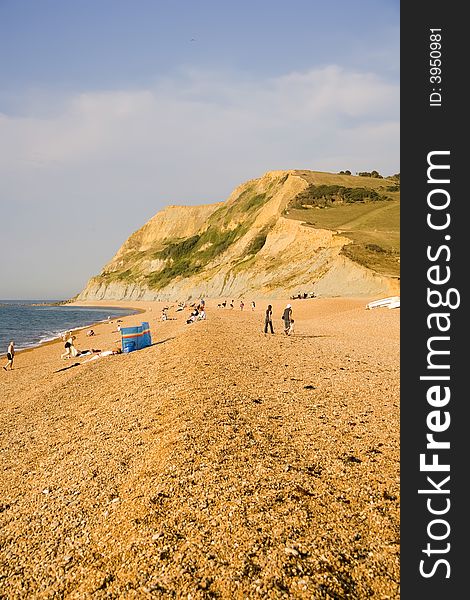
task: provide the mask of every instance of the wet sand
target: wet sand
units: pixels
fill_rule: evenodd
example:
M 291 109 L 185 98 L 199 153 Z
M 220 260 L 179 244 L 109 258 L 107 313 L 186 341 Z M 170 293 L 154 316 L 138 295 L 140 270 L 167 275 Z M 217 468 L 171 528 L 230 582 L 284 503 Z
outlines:
M 160 322 L 161 302 L 107 302 L 146 310 L 144 314 L 122 317 L 122 326 L 149 321 L 154 345 L 140 351 L 83 362 L 90 357 L 62 360 L 62 340 L 16 354 L 13 372 L 1 371 L 0 598 L 309 598 L 328 599 L 399 598 L 399 310 L 365 309 L 367 299 L 317 299 L 292 301 L 296 329 L 293 337 L 283 335 L 281 313 L 286 302 L 273 302 L 275 335 L 263 334 L 265 300 L 252 311 L 247 298 L 244 309 L 217 308 L 217 300 L 207 302 L 207 320 L 186 325 L 189 309 L 179 313 L 171 306 L 168 321 Z M 121 345 L 116 320 L 93 327 L 97 335 L 87 338 L 84 330 L 77 333 L 77 348 L 110 349 Z

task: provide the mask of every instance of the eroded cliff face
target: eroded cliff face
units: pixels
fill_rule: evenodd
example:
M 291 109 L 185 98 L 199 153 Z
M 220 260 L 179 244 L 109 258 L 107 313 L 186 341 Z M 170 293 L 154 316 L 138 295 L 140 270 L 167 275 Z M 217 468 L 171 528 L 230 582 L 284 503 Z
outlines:
M 318 296 L 366 296 L 396 293 L 398 285 L 396 280 L 382 276 L 353 262 L 341 254 L 341 249 L 351 241 L 334 231 L 315 228 L 285 217 L 285 210 L 291 200 L 308 186 L 298 171 L 275 171 L 267 173 L 259 179 L 248 181 L 235 189 L 226 202 L 199 206 L 170 206 L 159 212 L 139 230 L 132 234 L 98 276 L 92 278 L 77 299 L 82 300 L 102 299 L 185 300 L 200 298 L 236 298 L 244 296 L 279 298 L 298 293 L 313 292 Z

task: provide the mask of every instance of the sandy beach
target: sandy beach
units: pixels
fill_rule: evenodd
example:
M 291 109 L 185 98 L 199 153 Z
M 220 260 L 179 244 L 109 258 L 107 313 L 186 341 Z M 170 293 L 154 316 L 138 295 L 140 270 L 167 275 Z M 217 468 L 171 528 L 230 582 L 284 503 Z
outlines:
M 189 309 L 179 312 L 169 303 L 169 321 L 160 321 L 162 302 L 107 302 L 146 311 L 122 318 L 123 326 L 149 321 L 153 345 L 143 350 L 84 362 L 90 357 L 62 360 L 63 344 L 60 340 L 17 353 L 11 373 L 1 369 L 0 598 L 83 599 L 137 598 L 234 599 L 251 598 L 366 599 L 399 599 L 399 310 L 364 308 L 369 299 L 321 298 L 291 301 L 296 330 L 289 338 L 282 333 L 281 312 L 287 301 L 273 301 L 275 335 L 263 334 L 265 301 L 257 301 L 254 312 L 247 297 L 244 310 L 217 307 L 218 300 L 207 300 L 207 320 L 186 325 Z M 121 346 L 117 320 L 92 327 L 97 335 L 87 338 L 85 329 L 77 333 L 76 348 L 110 349 Z M 85 302 L 81 305 L 102 305 L 106 302 Z

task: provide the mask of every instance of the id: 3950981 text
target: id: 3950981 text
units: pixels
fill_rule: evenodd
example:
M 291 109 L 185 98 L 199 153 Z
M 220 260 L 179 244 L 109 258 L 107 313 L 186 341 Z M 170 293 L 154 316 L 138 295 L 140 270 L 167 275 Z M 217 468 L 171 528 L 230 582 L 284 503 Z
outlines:
M 442 104 L 442 59 L 442 31 L 439 27 L 433 29 L 429 29 L 429 82 L 431 86 L 429 97 L 429 105 L 432 107 L 440 107 Z

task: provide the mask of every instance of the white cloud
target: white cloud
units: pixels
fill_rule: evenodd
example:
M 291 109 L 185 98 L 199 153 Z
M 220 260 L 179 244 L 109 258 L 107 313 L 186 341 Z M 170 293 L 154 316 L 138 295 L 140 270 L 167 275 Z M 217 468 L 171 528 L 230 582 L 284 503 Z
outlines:
M 254 79 L 226 73 L 189 71 L 155 85 L 152 89 L 77 93 L 67 98 L 50 94 L 46 112 L 45 92 L 38 94 L 38 111 L 34 113 L 34 95 L 21 104 L 29 108 L 28 114 L 11 116 L 0 113 L 0 200 L 4 213 L 5 235 L 25 240 L 35 246 L 39 265 L 45 270 L 48 262 L 40 256 L 71 241 L 80 245 L 91 215 L 102 236 L 94 240 L 90 231 L 85 235 L 94 251 L 82 250 L 82 278 L 95 273 L 131 232 L 166 204 L 211 202 L 225 199 L 235 185 L 271 169 L 306 168 L 328 171 L 347 169 L 352 171 L 376 169 L 386 175 L 398 171 L 399 133 L 399 85 L 384 80 L 374 74 L 349 71 L 335 65 L 303 72 L 295 72 L 273 79 Z M 15 204 L 26 208 L 41 204 L 29 231 L 27 223 L 18 224 L 13 214 Z M 110 215 L 130 206 L 134 208 L 126 223 L 117 217 L 110 228 Z M 72 235 L 64 225 L 73 215 L 75 227 Z M 39 223 L 42 237 L 39 245 L 36 231 Z
M 221 162 L 220 145 L 228 141 L 234 155 L 241 152 L 240 163 L 253 160 L 249 149 L 254 145 L 258 151 L 262 146 L 269 156 L 273 134 L 283 133 L 286 161 L 297 144 L 304 146 L 309 139 L 316 148 L 314 155 L 322 159 L 322 138 L 342 137 L 343 132 L 353 125 L 359 133 L 362 127 L 368 132 L 369 123 L 398 122 L 398 86 L 381 80 L 373 74 L 350 72 L 335 66 L 302 73 L 292 73 L 279 78 L 258 81 L 234 79 L 212 73 L 189 72 L 185 76 L 147 90 L 79 93 L 56 108 L 56 115 L 45 118 L 3 116 L 0 120 L 0 151 L 3 164 L 12 169 L 23 169 L 22 164 L 48 165 L 69 164 L 78 167 L 94 161 L 128 160 L 128 171 L 118 173 L 120 177 L 132 176 L 133 165 L 148 156 L 167 158 L 170 153 L 177 163 L 180 153 L 200 157 L 202 151 L 212 167 Z M 396 164 L 396 140 L 383 138 L 382 162 L 389 161 L 391 166 Z M 388 149 L 391 141 L 395 142 L 392 154 Z M 370 159 L 377 157 L 375 149 Z

